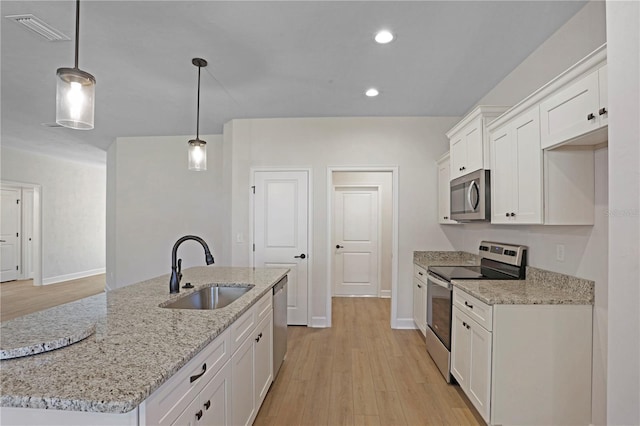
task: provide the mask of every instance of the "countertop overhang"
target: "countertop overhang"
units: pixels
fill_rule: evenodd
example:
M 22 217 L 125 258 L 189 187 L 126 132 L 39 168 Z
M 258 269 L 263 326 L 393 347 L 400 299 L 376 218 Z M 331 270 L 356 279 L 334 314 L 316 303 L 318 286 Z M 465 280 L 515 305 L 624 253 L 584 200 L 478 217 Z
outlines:
M 96 311 L 96 333 L 83 340 L 63 348 L 31 356 L 0 361 L 1 385 L 0 406 L 113 413 L 125 413 L 134 409 L 273 287 L 282 278 L 288 273 L 288 269 L 245 268 L 237 267 L 194 267 L 183 271 L 182 283 L 191 282 L 195 288 L 169 295 L 169 274 L 84 299 L 45 311 L 50 324 L 55 324 L 57 314 L 69 315 L 69 305 L 78 307 L 79 312 L 89 306 L 100 306 Z M 251 290 L 226 307 L 214 310 L 168 309 L 159 307 L 166 301 L 176 299 L 211 284 L 234 285 L 254 285 Z M 45 327 L 40 313 L 33 316 L 33 329 Z M 22 322 L 29 321 L 29 316 L 19 318 Z

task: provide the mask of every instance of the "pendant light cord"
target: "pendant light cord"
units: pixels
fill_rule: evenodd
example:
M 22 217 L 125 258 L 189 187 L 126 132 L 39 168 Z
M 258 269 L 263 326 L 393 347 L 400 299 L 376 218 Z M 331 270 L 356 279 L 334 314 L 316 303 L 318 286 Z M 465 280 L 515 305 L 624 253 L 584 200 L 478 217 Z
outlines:
M 198 80 L 197 101 L 197 125 L 196 140 L 199 140 L 199 118 L 200 98 L 200 84 L 201 66 L 198 66 Z
M 79 31 L 80 21 L 79 17 L 80 11 L 80 0 L 76 0 L 76 29 L 75 27 L 76 33 L 75 54 L 75 69 L 78 69 L 79 47 Z

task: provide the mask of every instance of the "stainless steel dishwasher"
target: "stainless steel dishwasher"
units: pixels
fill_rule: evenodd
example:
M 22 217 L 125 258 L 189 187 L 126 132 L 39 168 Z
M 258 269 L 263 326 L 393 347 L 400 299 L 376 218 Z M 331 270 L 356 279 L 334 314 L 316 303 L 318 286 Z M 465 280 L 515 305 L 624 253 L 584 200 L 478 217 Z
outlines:
M 285 358 L 287 350 L 287 278 L 285 275 L 273 288 L 273 364 L 273 378 L 275 379 Z

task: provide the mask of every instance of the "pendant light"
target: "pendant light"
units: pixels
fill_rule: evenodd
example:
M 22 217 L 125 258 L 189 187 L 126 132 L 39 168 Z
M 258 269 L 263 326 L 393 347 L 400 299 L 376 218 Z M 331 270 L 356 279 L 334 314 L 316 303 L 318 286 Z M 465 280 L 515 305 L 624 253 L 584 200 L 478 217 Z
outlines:
M 82 130 L 89 130 L 94 128 L 94 103 L 95 87 L 96 81 L 94 76 L 78 68 L 79 46 L 79 18 L 80 0 L 76 0 L 76 28 L 75 51 L 75 64 L 74 68 L 61 68 L 57 69 L 58 81 L 57 79 L 56 108 L 56 123 L 65 127 Z
M 207 166 L 206 149 L 206 142 L 199 139 L 199 119 L 200 97 L 200 80 L 201 68 L 207 66 L 207 60 L 200 58 L 192 58 L 192 64 L 198 67 L 198 79 L 197 102 L 197 115 L 196 138 L 188 141 L 188 166 L 189 170 L 198 171 L 206 171 Z

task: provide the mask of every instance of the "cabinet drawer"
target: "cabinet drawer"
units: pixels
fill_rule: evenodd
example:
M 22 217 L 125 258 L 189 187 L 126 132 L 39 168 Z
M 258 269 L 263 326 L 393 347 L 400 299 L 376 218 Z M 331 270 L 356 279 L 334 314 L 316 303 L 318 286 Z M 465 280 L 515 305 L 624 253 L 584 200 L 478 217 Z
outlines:
M 226 330 L 190 361 L 150 396 L 144 403 L 144 424 L 170 425 L 174 422 L 206 384 L 220 369 L 230 357 L 229 330 Z
M 230 343 L 231 347 L 230 351 L 232 355 L 251 334 L 257 325 L 255 305 L 251 307 L 230 326 Z
M 414 277 L 426 285 L 427 283 L 427 273 L 426 269 L 418 265 L 414 264 Z
M 269 292 L 262 297 L 255 305 L 255 310 L 257 318 L 256 319 L 256 323 L 260 323 L 269 313 L 272 313 L 272 292 L 270 289 Z
M 493 307 L 462 291 L 454 288 L 453 297 L 453 305 L 459 308 L 464 313 L 477 322 L 488 331 L 492 331 Z

